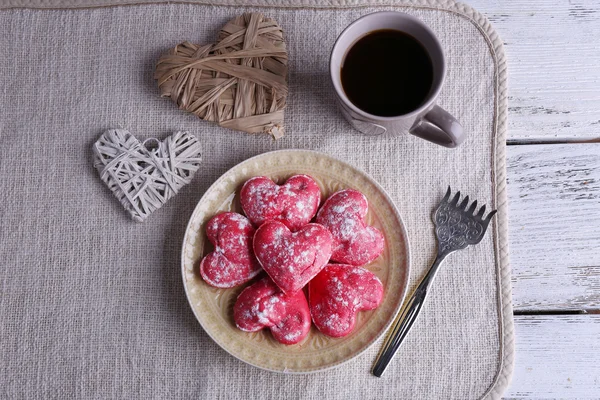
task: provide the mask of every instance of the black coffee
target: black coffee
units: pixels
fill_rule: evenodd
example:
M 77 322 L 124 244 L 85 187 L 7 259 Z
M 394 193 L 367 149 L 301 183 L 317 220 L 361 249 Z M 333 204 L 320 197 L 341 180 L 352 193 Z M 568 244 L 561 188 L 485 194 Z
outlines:
M 346 95 L 353 104 L 367 113 L 379 116 L 396 116 L 406 114 L 418 108 L 426 99 L 433 83 L 433 68 L 431 59 L 422 44 L 413 37 L 401 31 L 385 29 L 371 32 L 357 41 L 347 52 L 341 71 L 341 82 Z

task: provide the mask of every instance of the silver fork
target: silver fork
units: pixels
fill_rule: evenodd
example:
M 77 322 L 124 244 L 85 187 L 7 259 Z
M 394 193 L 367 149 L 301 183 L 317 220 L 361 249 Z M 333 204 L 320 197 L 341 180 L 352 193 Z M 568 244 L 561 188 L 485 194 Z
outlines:
M 411 328 L 423 306 L 430 286 L 434 279 L 441 263 L 451 253 L 479 243 L 482 239 L 492 218 L 497 210 L 492 211 L 484 218 L 486 206 L 482 206 L 478 213 L 474 215 L 477 205 L 477 201 L 473 202 L 469 208 L 469 196 L 465 197 L 459 206 L 460 191 L 449 202 L 451 191 L 450 186 L 434 214 L 435 231 L 438 242 L 438 250 L 436 259 L 419 285 L 406 304 L 400 317 L 393 327 L 383 347 L 372 371 L 373 375 L 378 377 L 382 375 Z

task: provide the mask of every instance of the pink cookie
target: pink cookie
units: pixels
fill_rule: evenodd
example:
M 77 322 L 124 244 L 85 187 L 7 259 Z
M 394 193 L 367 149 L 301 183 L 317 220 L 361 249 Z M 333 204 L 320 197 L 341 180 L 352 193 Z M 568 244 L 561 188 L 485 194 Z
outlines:
M 355 327 L 356 315 L 359 311 L 376 309 L 380 304 L 383 298 L 383 286 L 380 280 L 371 272 L 361 267 L 339 264 L 328 264 L 309 284 L 309 294 L 310 310 L 314 324 L 323 334 L 334 337 L 340 337 L 348 335 Z
M 316 222 L 325 226 L 331 231 L 333 238 L 333 252 L 330 260 L 341 263 L 355 265 L 365 265 L 377 258 L 383 251 L 385 241 L 382 233 L 377 229 L 365 224 L 364 219 L 368 211 L 368 203 L 366 198 L 361 192 L 354 190 L 343 190 L 333 194 L 327 199 L 318 213 Z
M 255 177 L 250 179 L 243 185 L 240 195 L 240 202 L 245 214 L 256 226 L 260 226 L 266 221 L 274 220 L 282 222 L 289 228 L 294 231 L 299 229 L 311 221 L 315 215 L 319 205 L 321 194 L 317 183 L 310 177 L 306 175 L 296 175 L 289 178 L 283 185 L 279 186 L 267 177 Z
M 240 214 L 229 212 L 225 212 L 214 217 L 209 221 L 206 230 L 209 241 L 215 246 L 215 250 L 204 257 L 200 264 L 200 274 L 209 285 L 220 288 L 231 288 L 248 281 L 257 275 L 262 270 L 253 253 L 252 242 L 255 230 L 249 220 Z
M 282 222 L 271 221 L 265 223 L 256 231 L 253 246 L 257 258 L 264 269 L 282 291 L 288 294 L 293 293 L 303 288 L 327 263 L 331 254 L 332 237 L 329 231 L 321 225 L 312 223 L 306 225 L 294 234 Z
M 303 291 L 299 291 L 291 295 L 285 295 L 270 278 L 265 277 L 242 291 L 238 297 L 234 309 L 234 319 L 238 328 L 247 332 L 254 332 L 269 327 L 273 336 L 279 342 L 287 345 L 299 343 L 307 336 L 311 326 L 311 318 L 307 301 Z

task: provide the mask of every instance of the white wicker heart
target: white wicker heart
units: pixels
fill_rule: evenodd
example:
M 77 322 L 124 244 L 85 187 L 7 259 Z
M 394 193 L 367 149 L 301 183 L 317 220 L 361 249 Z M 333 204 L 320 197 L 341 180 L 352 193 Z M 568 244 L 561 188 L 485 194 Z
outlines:
M 187 132 L 177 132 L 162 141 L 155 139 L 149 139 L 141 143 L 128 130 L 118 129 L 110 129 L 103 133 L 99 139 L 93 144 L 94 166 L 98 171 L 102 180 L 118 199 L 134 220 L 142 222 L 154 211 L 161 207 L 164 203 L 176 194 L 180 189 L 191 181 L 201 162 L 201 146 L 197 138 Z

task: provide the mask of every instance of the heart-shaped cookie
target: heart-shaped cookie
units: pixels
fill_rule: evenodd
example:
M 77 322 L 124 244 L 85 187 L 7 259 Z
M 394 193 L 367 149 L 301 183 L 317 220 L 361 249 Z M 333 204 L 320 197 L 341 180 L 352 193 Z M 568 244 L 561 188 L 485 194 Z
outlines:
M 248 281 L 257 275 L 262 269 L 254 255 L 252 245 L 255 229 L 247 218 L 239 214 L 231 212 L 225 212 L 213 217 L 207 224 L 206 231 L 208 239 L 215 247 L 214 251 L 206 255 L 200 263 L 200 274 L 209 285 L 220 288 L 231 288 Z
M 186 132 L 177 132 L 160 142 L 156 139 L 149 139 L 141 143 L 128 131 L 121 129 L 110 129 L 103 133 L 93 146 L 94 164 L 104 182 L 118 199 L 134 220 L 141 222 L 177 193 L 180 189 L 191 181 L 201 162 L 201 147 L 199 141 L 192 135 Z
M 284 294 L 268 276 L 244 289 L 238 297 L 234 309 L 234 320 L 238 328 L 247 332 L 254 332 L 269 327 L 273 336 L 277 341 L 287 345 L 299 343 L 307 336 L 311 326 L 311 318 L 307 301 L 303 291 L 298 291 L 291 295 Z
M 333 237 L 333 250 L 331 260 L 344 264 L 359 265 L 365 265 L 377 258 L 383 251 L 385 240 L 383 234 L 376 228 L 366 225 L 364 219 L 368 211 L 368 203 L 366 197 L 359 191 L 349 189 L 336 192 L 327 199 L 317 214 L 316 222 L 325 226 L 329 229 Z
M 283 292 L 287 294 L 293 293 L 303 288 L 327 263 L 330 257 L 332 238 L 330 232 L 322 225 L 311 223 L 293 234 L 284 223 L 276 221 L 265 222 L 256 232 L 253 243 L 255 255 L 264 269 Z
M 255 225 L 259 226 L 266 221 L 274 220 L 282 222 L 293 231 L 297 230 L 309 223 L 316 214 L 320 201 L 321 194 L 318 184 L 309 175 L 296 175 L 291 177 L 282 185 L 278 185 L 269 178 L 262 176 L 252 178 L 245 182 L 240 193 L 240 200 L 243 211 Z
M 220 126 L 252 133 L 266 132 L 278 138 L 284 135 L 284 109 L 288 92 L 287 77 L 287 54 L 282 29 L 275 21 L 258 13 L 243 14 L 228 22 L 221 30 L 218 44 L 197 45 L 184 41 L 158 60 L 155 75 L 162 96 L 171 98 L 180 108 L 192 113 L 205 120 L 217 122 Z
M 376 309 L 380 304 L 383 298 L 383 286 L 380 280 L 371 272 L 361 267 L 341 264 L 329 264 L 308 284 L 310 310 L 314 324 L 323 334 L 334 337 L 340 337 L 348 335 L 354 328 L 356 320 L 356 314 L 360 311 Z

